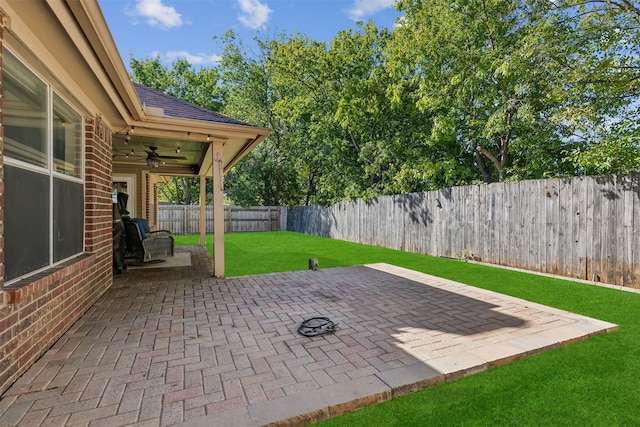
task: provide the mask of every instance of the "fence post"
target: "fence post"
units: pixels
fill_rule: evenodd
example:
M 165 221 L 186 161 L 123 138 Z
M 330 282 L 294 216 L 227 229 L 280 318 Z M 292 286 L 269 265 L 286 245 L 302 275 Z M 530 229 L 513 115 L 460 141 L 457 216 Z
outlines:
M 288 211 L 287 207 L 280 207 L 279 210 L 280 216 L 279 214 L 280 227 L 280 231 L 287 231 L 287 217 Z
M 182 207 L 183 215 L 183 234 L 188 234 L 188 218 L 187 205 L 183 205 Z

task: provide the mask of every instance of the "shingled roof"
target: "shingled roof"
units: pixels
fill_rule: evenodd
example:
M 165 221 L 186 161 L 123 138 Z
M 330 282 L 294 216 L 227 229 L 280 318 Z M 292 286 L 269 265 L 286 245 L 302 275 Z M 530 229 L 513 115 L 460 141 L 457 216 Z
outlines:
M 154 90 L 137 83 L 133 82 L 134 87 L 143 105 L 149 107 L 163 109 L 164 115 L 168 117 L 206 121 L 210 122 L 250 126 L 252 125 L 226 116 L 218 113 Z

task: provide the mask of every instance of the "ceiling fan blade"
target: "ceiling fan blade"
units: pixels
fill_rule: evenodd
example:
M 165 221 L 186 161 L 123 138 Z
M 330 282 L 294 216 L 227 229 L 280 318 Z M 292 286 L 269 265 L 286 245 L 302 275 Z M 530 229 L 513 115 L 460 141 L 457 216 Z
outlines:
M 132 156 L 118 155 L 113 157 L 114 161 L 121 161 L 119 162 L 126 161 L 142 161 L 148 158 L 145 156 Z
M 179 160 L 187 160 L 187 157 L 183 156 L 171 156 L 157 155 L 153 157 L 155 157 L 160 159 Z
M 164 160 L 187 160 L 187 158 L 183 156 L 179 156 L 161 155 L 157 153 L 158 147 L 154 146 L 149 146 L 150 151 L 145 150 L 148 155 L 148 158 L 154 158 Z

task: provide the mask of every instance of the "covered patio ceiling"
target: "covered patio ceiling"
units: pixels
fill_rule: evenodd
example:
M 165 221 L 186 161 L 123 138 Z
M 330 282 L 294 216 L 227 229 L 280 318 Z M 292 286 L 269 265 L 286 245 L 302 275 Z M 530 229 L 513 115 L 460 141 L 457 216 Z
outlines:
M 114 173 L 128 173 L 146 170 L 157 176 L 212 176 L 214 155 L 211 149 L 216 142 L 222 145 L 221 165 L 225 174 L 270 133 L 269 129 L 254 126 L 202 108 L 134 83 L 134 87 L 142 105 L 143 120 L 132 120 L 129 124 L 114 132 L 112 140 L 113 149 L 112 153 Z
M 148 122 L 141 122 L 127 127 L 113 134 L 112 147 L 113 173 L 132 173 L 144 170 L 159 176 L 200 176 L 211 177 L 213 160 L 212 149 L 213 143 L 221 143 L 223 148 L 221 161 L 224 173 L 226 173 L 267 136 L 270 132 L 267 128 L 256 132 L 257 128 L 249 126 L 246 134 L 214 132 L 215 126 L 205 129 L 196 121 L 185 120 L 181 129 L 160 127 Z

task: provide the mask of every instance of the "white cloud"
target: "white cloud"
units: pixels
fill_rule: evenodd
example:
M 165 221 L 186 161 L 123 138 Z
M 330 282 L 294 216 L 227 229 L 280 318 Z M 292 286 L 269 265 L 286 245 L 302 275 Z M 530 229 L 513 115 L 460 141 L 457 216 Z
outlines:
M 361 20 L 366 17 L 374 14 L 384 9 L 389 8 L 393 8 L 397 0 L 355 0 L 352 7 L 348 11 L 349 17 L 354 20 Z
M 168 51 L 164 53 L 158 52 L 153 52 L 151 56 L 154 57 L 159 56 L 163 63 L 172 63 L 178 59 L 185 59 L 192 65 L 217 65 L 222 59 L 219 55 L 215 55 L 200 53 L 193 54 L 185 50 L 178 51 Z
M 238 0 L 238 4 L 242 13 L 238 17 L 239 21 L 245 26 L 255 30 L 260 28 L 267 22 L 272 11 L 265 3 L 261 3 L 260 0 Z
M 151 26 L 163 29 L 169 29 L 173 27 L 180 27 L 183 23 L 181 15 L 174 7 L 163 4 L 162 0 L 136 0 L 136 2 L 134 10 L 129 10 L 129 14 L 143 18 Z
M 394 28 L 404 27 L 407 23 L 407 20 L 405 15 L 398 17 L 394 24 Z

